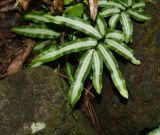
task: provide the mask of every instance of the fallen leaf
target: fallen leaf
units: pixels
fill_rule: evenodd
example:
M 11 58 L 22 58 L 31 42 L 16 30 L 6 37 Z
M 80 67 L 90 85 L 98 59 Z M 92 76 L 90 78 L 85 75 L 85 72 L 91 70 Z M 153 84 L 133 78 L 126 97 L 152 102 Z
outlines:
M 10 3 L 15 2 L 15 0 L 2 0 L 4 1 L 0 1 L 0 6 L 3 6 Z
M 16 2 L 15 6 L 17 6 L 19 3 L 23 9 L 24 10 L 26 11 L 28 8 L 31 2 L 31 0 L 16 0 Z
M 90 15 L 91 19 L 95 20 L 97 15 L 98 9 L 98 1 L 96 0 L 89 0 L 89 1 Z
M 17 35 L 9 31 L 6 31 L 0 30 L 0 39 L 9 38 L 13 38 Z
M 54 0 L 53 3 L 55 11 L 56 10 L 62 12 L 63 10 L 63 0 Z
M 0 1 L 0 12 L 7 12 L 15 9 L 14 5 L 15 1 L 16 0 L 3 0 L 5 1 Z
M 27 39 L 23 42 L 25 43 L 25 47 L 22 52 L 17 55 L 12 61 L 10 65 L 8 67 L 6 72 L 4 73 L 6 74 L 1 75 L 1 78 L 9 75 L 21 70 L 23 67 L 23 65 L 26 60 L 30 54 L 34 46 L 35 42 L 33 40 Z

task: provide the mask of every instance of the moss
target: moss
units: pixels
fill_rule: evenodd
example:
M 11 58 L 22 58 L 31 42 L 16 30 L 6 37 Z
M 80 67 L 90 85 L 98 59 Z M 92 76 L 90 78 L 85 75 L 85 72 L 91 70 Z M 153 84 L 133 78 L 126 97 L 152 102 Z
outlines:
M 0 125 L 0 133 L 4 133 L 2 135 L 31 135 L 31 124 L 34 122 L 43 122 L 46 124 L 46 128 L 41 131 L 36 133 L 36 135 L 86 135 L 90 134 L 94 135 L 94 129 L 86 124 L 87 122 L 79 111 L 78 112 L 80 116 L 77 121 L 73 118 L 68 107 L 66 95 L 67 95 L 66 85 L 62 79 L 58 75 L 54 73 L 52 69 L 47 67 L 41 67 L 32 69 L 28 70 L 25 70 L 21 72 L 14 74 L 0 82 L 0 120 L 1 118 Z

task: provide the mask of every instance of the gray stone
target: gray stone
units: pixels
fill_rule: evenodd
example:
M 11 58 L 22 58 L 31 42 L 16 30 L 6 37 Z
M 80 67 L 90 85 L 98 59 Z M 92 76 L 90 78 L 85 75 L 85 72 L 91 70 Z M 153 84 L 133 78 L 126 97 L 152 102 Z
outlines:
M 93 128 L 87 122 L 79 111 L 74 114 L 77 118 L 76 120 L 72 115 L 71 111 L 68 106 L 66 98 L 67 91 L 65 82 L 58 75 L 54 73 L 52 69 L 47 67 L 41 67 L 22 71 L 10 76 L 5 79 L 0 81 L 0 135 L 31 135 L 31 133 L 44 127 L 44 129 L 36 133 L 36 135 L 94 135 L 95 133 Z M 36 128 L 32 128 L 36 126 Z

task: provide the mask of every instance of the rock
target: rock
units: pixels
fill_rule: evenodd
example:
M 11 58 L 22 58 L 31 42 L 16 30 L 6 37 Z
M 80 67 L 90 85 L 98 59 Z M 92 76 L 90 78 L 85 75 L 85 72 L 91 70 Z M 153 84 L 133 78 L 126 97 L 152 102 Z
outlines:
M 41 67 L 22 71 L 12 75 L 3 80 L 0 81 L 0 135 L 31 135 L 32 133 L 36 133 L 36 135 L 95 135 L 95 131 L 87 122 L 79 111 L 74 114 L 77 119 L 73 118 L 71 111 L 68 106 L 66 98 L 67 91 L 66 86 L 64 82 L 58 75 L 54 73 L 52 69 L 47 67 Z
M 107 72 L 105 72 L 103 80 L 103 95 L 99 98 L 99 102 L 94 105 L 102 129 L 103 135 L 143 135 L 151 129 L 157 126 L 160 122 L 160 97 L 159 99 L 160 93 L 160 22 L 160 4 L 157 3 L 156 7 L 148 6 L 147 9 L 149 14 L 153 17 L 151 21 L 143 24 L 135 24 L 133 43 L 129 46 L 134 49 L 136 57 L 141 60 L 142 64 L 139 66 L 135 66 L 126 61 L 118 56 L 117 57 L 120 62 L 120 67 L 123 75 L 126 81 L 129 93 L 129 99 L 125 101 L 119 94 L 115 88 L 110 78 L 109 79 L 110 74 Z

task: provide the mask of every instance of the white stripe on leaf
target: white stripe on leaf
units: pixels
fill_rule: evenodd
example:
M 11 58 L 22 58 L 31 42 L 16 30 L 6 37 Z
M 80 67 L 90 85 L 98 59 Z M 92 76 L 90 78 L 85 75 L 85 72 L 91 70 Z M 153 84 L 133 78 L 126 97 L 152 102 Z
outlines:
M 98 2 L 99 7 L 106 7 L 110 8 L 111 7 L 118 8 L 124 10 L 125 10 L 125 7 L 121 4 L 113 1 L 109 1 L 108 3 L 108 1 L 100 0 Z
M 128 14 L 129 13 L 123 12 L 122 12 L 120 16 L 120 20 L 124 34 L 125 34 L 125 42 L 127 43 L 131 40 L 133 32 L 133 25 L 131 20 Z
M 90 38 L 86 38 L 84 39 L 80 39 L 70 42 L 65 43 L 61 46 L 60 47 L 60 48 L 56 50 L 54 48 L 52 51 L 52 48 L 43 52 L 32 61 L 34 62 L 47 62 L 52 61 L 66 54 L 71 54 L 69 53 L 77 52 L 79 51 L 88 49 L 93 48 L 97 45 L 97 40 Z
M 103 17 L 99 14 L 98 13 L 96 23 L 96 27 L 103 36 L 106 34 L 107 26 L 107 25 Z
M 124 42 L 108 39 L 107 40 L 106 38 L 105 43 L 107 43 L 107 46 L 111 49 L 118 53 L 120 55 L 124 57 L 129 60 L 131 60 L 132 63 L 136 65 L 139 65 L 140 63 L 140 61 L 135 58 L 133 54 L 133 50 L 128 47 L 128 46 L 123 43 Z
M 148 15 L 143 13 L 138 12 L 131 10 L 127 10 L 127 12 L 128 12 L 130 16 L 139 21 L 146 21 L 151 19 L 151 16 Z
M 71 28 L 75 29 L 84 33 L 88 35 L 97 39 L 103 38 L 102 37 L 102 36 L 98 31 L 98 30 L 93 27 L 89 24 L 84 21 L 80 20 L 81 19 L 77 20 L 72 18 L 61 16 L 55 16 L 49 15 L 45 15 L 49 20 L 56 24 L 65 25 Z
M 121 4 L 125 7 L 129 7 L 128 6 L 126 2 L 126 0 L 114 0 L 117 2 Z
M 41 22 L 45 23 L 50 22 L 44 15 L 43 17 L 44 13 L 42 12 L 33 12 L 26 14 L 24 17 L 24 19 L 29 20 L 31 20 L 38 23 L 43 23 Z
M 118 30 L 113 30 L 115 31 L 111 31 L 106 34 L 106 38 L 114 39 L 122 41 L 126 40 L 125 39 L 125 37 L 124 33 Z
M 104 8 L 100 13 L 101 16 L 104 17 L 108 17 L 114 15 L 121 12 L 119 11 L 121 10 L 114 8 Z
M 95 89 L 98 94 L 100 94 L 102 89 L 102 75 L 103 63 L 99 54 L 97 51 L 94 51 L 93 56 L 92 62 L 93 76 L 93 84 Z
M 112 78 L 114 84 L 120 93 L 124 98 L 128 98 L 128 92 L 126 88 L 125 80 L 123 78 L 118 66 L 118 64 L 116 60 L 110 50 L 106 47 L 104 47 L 104 44 L 99 44 L 98 46 L 99 52 L 100 52 L 102 57 L 105 64 L 109 70 L 111 74 L 111 78 Z
M 60 33 L 54 31 L 46 27 L 42 26 L 18 26 L 20 27 L 15 27 L 11 29 L 11 31 L 16 33 L 31 37 L 43 38 L 54 39 L 60 36 Z
M 117 25 L 118 20 L 120 15 L 118 14 L 116 14 L 112 16 L 109 20 L 109 25 L 111 29 L 115 29 Z
M 137 2 L 133 4 L 132 7 L 133 9 L 144 8 L 145 6 L 145 2 Z
M 82 58 L 80 60 L 80 64 L 79 64 L 74 78 L 74 82 L 72 83 L 70 88 L 69 91 L 68 95 L 69 99 L 69 104 L 72 106 L 70 107 L 74 107 L 74 106 L 78 100 L 79 100 L 81 96 L 81 92 L 83 91 L 83 85 L 85 80 L 89 73 L 91 67 L 92 59 L 93 51 L 94 51 L 93 49 L 88 51 L 84 54 L 83 54 Z

